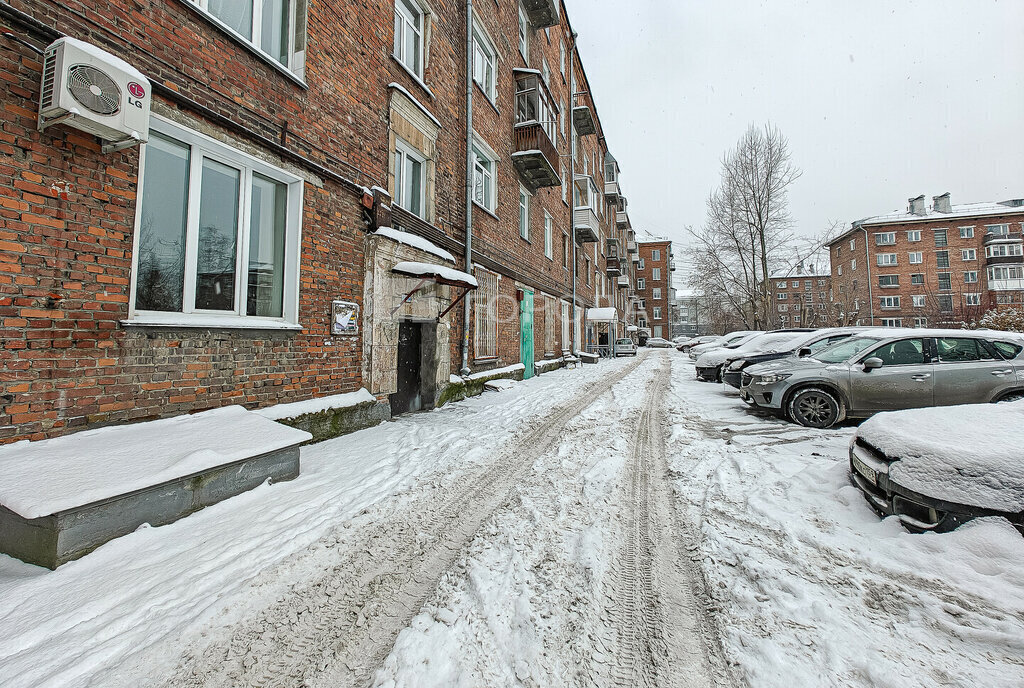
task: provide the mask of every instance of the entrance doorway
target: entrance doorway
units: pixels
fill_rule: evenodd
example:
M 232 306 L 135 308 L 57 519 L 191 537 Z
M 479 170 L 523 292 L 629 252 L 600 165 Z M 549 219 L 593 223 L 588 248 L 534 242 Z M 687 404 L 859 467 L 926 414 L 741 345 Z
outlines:
M 437 365 L 437 343 L 436 339 L 437 321 L 420 322 L 408 320 L 399 322 L 397 362 L 397 391 L 389 396 L 392 416 L 433 408 L 435 400 Z
M 520 306 L 521 340 L 521 362 L 525 367 L 523 378 L 528 380 L 534 376 L 534 291 L 523 289 L 523 297 Z

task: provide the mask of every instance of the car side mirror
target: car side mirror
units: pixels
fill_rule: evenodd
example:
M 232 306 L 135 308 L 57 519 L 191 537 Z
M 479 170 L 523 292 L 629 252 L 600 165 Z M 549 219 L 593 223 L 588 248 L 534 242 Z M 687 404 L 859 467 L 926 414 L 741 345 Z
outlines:
M 812 354 L 812 350 L 807 347 L 803 347 L 805 348 L 801 348 L 798 352 L 798 356 L 801 357 L 806 357 L 811 355 Z
M 884 363 L 882 359 L 876 357 L 872 357 L 867 359 L 863 363 L 865 372 L 869 372 L 876 369 L 883 367 Z

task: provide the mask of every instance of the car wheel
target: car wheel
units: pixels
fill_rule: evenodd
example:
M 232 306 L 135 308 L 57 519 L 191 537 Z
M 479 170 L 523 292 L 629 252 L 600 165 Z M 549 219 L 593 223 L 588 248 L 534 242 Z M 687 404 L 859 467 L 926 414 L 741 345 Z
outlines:
M 788 414 L 792 420 L 806 427 L 819 428 L 829 428 L 842 420 L 845 415 L 845 410 L 841 401 L 832 393 L 823 389 L 811 387 L 800 390 L 791 398 L 788 407 Z

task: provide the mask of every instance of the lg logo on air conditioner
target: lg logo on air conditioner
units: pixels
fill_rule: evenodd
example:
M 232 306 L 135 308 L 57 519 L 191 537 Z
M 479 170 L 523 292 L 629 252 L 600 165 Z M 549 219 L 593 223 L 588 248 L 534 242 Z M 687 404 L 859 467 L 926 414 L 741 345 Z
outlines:
M 131 97 L 128 98 L 128 104 L 143 110 L 143 104 L 139 101 L 146 96 L 146 91 L 143 85 L 136 82 L 129 82 L 127 88 Z

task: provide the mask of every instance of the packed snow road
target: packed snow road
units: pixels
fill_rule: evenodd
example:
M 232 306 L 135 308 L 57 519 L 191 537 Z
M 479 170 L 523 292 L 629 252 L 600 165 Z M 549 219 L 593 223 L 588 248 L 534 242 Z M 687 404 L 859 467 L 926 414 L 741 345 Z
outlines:
M 874 516 L 846 477 L 846 448 L 853 426 L 813 431 L 749 413 L 727 386 L 696 382 L 692 364 L 673 350 L 644 351 L 639 358 L 556 372 L 429 413 L 412 415 L 370 430 L 303 449 L 303 473 L 296 481 L 263 487 L 165 527 L 141 529 L 51 573 L 0 556 L 0 684 L 21 686 L 473 686 L 1024 686 L 1024 540 L 1006 522 L 976 522 L 948 536 L 913 536 Z

